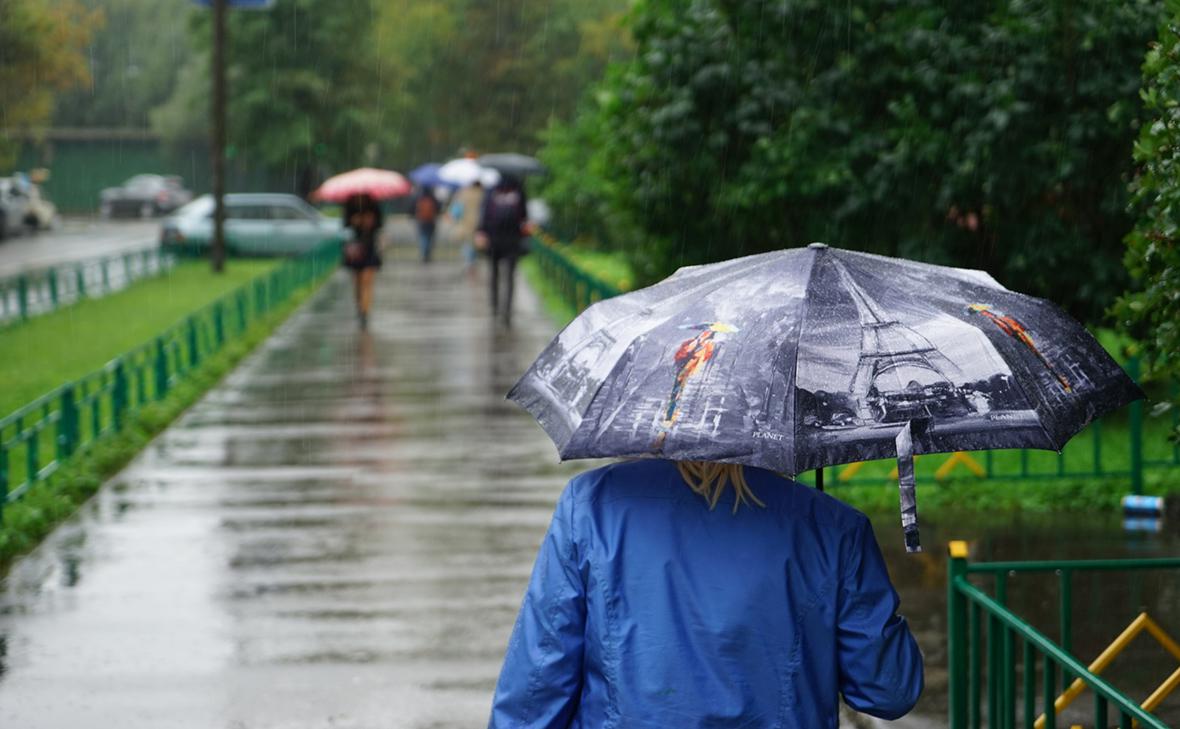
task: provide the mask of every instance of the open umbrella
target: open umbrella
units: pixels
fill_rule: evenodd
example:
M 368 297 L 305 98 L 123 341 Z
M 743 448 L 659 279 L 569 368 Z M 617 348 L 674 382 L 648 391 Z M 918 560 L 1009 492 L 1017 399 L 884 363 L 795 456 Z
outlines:
M 372 168 L 361 168 L 331 177 L 312 193 L 312 200 L 332 202 L 344 202 L 353 195 L 367 194 L 378 200 L 407 196 L 412 190 L 412 186 L 406 178 L 397 172 Z
M 546 169 L 540 161 L 533 157 L 516 153 L 494 153 L 483 155 L 478 158 L 478 163 L 484 166 L 495 169 L 502 173 L 520 177 L 545 173 Z
M 408 177 L 415 185 L 435 187 L 444 186 L 454 187 L 453 183 L 448 183 L 442 180 L 439 176 L 439 171 L 442 166 L 438 163 L 426 163 L 409 172 Z
M 563 457 L 645 456 L 741 463 L 790 474 L 824 466 L 897 456 L 907 550 L 919 550 L 912 466 L 912 454 L 1003 448 L 1060 449 L 1067 440 L 1100 415 L 1142 396 L 1140 390 L 1081 325 L 1049 302 L 1009 291 L 984 272 L 931 265 L 815 245 L 682 269 L 655 286 L 593 304 L 551 342 L 508 396 L 537 418 Z
M 438 172 L 439 179 L 448 184 L 459 187 L 465 187 L 472 184 L 481 178 L 485 170 L 476 160 L 468 158 L 458 158 L 449 161 L 440 168 Z

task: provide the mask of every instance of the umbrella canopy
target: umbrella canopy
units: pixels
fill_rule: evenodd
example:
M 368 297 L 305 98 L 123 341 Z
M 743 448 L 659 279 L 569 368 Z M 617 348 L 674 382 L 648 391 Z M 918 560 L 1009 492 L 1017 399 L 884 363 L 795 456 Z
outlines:
M 332 202 L 344 202 L 353 195 L 367 194 L 376 199 L 388 199 L 408 195 L 412 189 L 410 182 L 402 175 L 393 171 L 371 168 L 361 168 L 331 177 L 312 193 L 312 200 Z
M 547 170 L 540 161 L 533 157 L 515 153 L 494 153 L 480 156 L 477 161 L 483 166 L 495 169 L 502 173 L 520 177 L 537 174 L 544 174 Z
M 813 245 L 684 269 L 654 286 L 597 303 L 586 310 L 552 341 L 508 396 L 536 417 L 564 458 L 644 456 L 740 463 L 792 474 L 829 465 L 899 456 L 904 511 L 907 487 L 912 501 L 911 454 L 1004 448 L 1058 449 L 1097 416 L 1143 396 L 1137 387 L 1083 327 L 1049 302 L 1009 291 L 987 274 Z M 916 513 L 911 500 L 913 546 L 917 548 Z
M 439 179 L 448 184 L 459 187 L 466 187 L 481 179 L 485 169 L 476 160 L 468 158 L 458 158 L 450 161 L 443 165 L 438 172 Z
M 439 177 L 439 172 L 442 166 L 440 163 L 426 163 L 412 170 L 408 175 L 409 179 L 415 184 L 421 186 L 428 186 L 432 187 L 447 186 L 453 187 L 454 185 L 446 182 Z

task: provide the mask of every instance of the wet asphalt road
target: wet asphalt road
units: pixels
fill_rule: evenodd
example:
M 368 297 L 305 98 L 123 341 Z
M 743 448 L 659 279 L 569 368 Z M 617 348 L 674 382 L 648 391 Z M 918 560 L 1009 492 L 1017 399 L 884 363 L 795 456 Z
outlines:
M 0 242 L 0 277 L 15 275 L 25 271 L 40 270 L 54 265 L 119 255 L 153 247 L 158 244 L 160 220 L 119 220 L 103 221 L 89 218 L 65 219 L 59 229 L 9 237 Z
M 450 261 L 429 266 L 406 262 L 387 266 L 380 275 L 370 331 L 359 333 L 352 315 L 347 279 L 340 273 L 223 383 L 190 411 L 34 555 L 15 566 L 0 597 L 0 726 L 25 729 L 98 727 L 137 728 L 469 727 L 485 725 L 495 676 L 533 558 L 563 482 L 586 464 L 557 465 L 553 447 L 527 415 L 503 399 L 506 391 L 555 331 L 526 290 L 521 292 L 513 331 L 496 328 L 484 310 L 485 288 Z

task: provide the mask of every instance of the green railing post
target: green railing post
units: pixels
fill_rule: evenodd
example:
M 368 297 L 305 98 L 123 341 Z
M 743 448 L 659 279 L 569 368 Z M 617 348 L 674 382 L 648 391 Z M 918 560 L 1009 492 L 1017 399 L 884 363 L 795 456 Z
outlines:
M 29 285 L 27 276 L 24 274 L 20 274 L 17 279 L 18 289 L 18 303 L 20 318 L 22 321 L 28 319 L 29 313 Z
M 1062 569 L 1059 573 L 1059 618 L 1061 635 L 1060 639 L 1062 648 L 1072 655 L 1072 569 Z M 1062 673 L 1062 684 L 1067 685 L 1072 681 L 1068 668 L 1063 668 Z
M 50 268 L 48 272 L 48 279 L 51 307 L 52 310 L 57 310 L 59 303 L 59 295 L 58 276 L 56 268 Z
M 188 342 L 188 356 L 190 368 L 194 368 L 198 366 L 200 362 L 200 356 L 197 327 L 195 317 L 189 316 L 186 321 L 187 336 Z
M 1143 490 L 1142 435 L 1143 419 L 1143 400 L 1136 400 L 1130 404 L 1129 416 L 1130 434 L 1130 451 L 1131 483 L 1132 493 L 1136 495 L 1142 494 Z M 1140 375 L 1140 363 L 1137 355 L 1128 359 L 1127 368 L 1128 375 L 1137 382 Z
M 86 288 L 84 268 L 80 263 L 75 269 L 77 295 L 77 299 L 83 299 L 86 295 Z
M 948 653 L 950 729 L 967 729 L 967 602 L 958 589 L 958 581 L 966 579 L 968 551 L 966 541 L 952 541 L 949 546 L 948 575 Z
M 213 310 L 213 314 L 215 351 L 220 351 L 225 341 L 224 314 L 223 300 L 219 300 L 214 303 Z
M 167 355 L 163 337 L 158 337 L 155 342 L 154 370 L 155 376 L 155 395 L 157 400 L 163 399 L 167 394 L 169 387 L 169 380 Z
M 245 332 L 247 326 L 246 321 L 246 293 L 240 289 L 235 297 L 235 302 L 237 321 L 237 331 L 239 336 Z
M 110 285 L 109 266 L 109 259 L 104 258 L 100 260 L 102 290 L 103 293 L 109 293 L 111 289 Z
M 77 448 L 79 433 L 79 413 L 77 403 L 75 386 L 72 382 L 62 388 L 60 399 L 60 413 L 57 442 L 59 459 L 65 459 L 72 455 Z
M 0 445 L 0 524 L 3 523 L 4 508 L 7 502 L 8 493 L 9 471 L 9 456 L 8 451 L 1 442 Z
M 121 357 L 114 362 L 112 397 L 112 418 L 115 430 L 121 429 L 125 425 L 129 399 L 129 390 L 125 363 Z

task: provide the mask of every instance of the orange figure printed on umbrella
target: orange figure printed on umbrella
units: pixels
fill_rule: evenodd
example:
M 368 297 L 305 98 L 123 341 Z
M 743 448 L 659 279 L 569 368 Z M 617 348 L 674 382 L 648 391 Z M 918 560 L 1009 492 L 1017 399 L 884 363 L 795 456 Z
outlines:
M 693 337 L 683 342 L 673 356 L 677 368 L 673 387 L 661 422 L 662 430 L 655 444 L 656 451 L 662 448 L 667 434 L 679 415 L 680 398 L 688 380 L 713 358 L 718 344 L 715 340 L 717 333 L 729 333 L 739 331 L 736 327 L 720 322 L 716 322 L 705 327 Z
M 1068 379 L 1056 370 L 1040 351 L 1023 324 L 1014 317 L 997 312 L 993 312 L 989 306 L 981 304 L 970 304 L 967 310 L 979 314 L 991 320 L 1000 330 L 1024 344 L 1044 365 L 1048 370 L 1058 381 L 1066 392 L 1072 392 L 1072 387 Z

